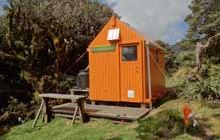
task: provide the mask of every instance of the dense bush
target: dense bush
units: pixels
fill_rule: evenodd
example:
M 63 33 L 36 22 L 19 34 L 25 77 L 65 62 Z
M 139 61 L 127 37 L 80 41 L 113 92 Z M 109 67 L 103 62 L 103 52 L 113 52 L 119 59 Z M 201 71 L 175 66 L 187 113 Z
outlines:
M 166 74 L 170 75 L 170 74 L 174 72 L 179 68 L 180 64 L 180 63 L 177 59 L 177 52 L 174 50 L 179 48 L 175 46 L 171 46 L 165 42 L 164 42 L 160 40 L 155 41 L 162 47 L 165 49 L 165 66 Z
M 76 77 L 71 75 L 64 75 L 59 83 L 59 88 L 60 86 L 59 90 L 60 89 L 63 91 L 68 91 L 69 89 L 74 87 L 75 85 L 76 87 Z
M 179 66 L 180 66 L 181 62 L 177 60 L 177 56 L 176 52 L 172 51 L 168 52 L 167 53 L 165 56 L 165 69 L 167 74 L 170 74 L 178 70 Z
M 183 51 L 177 54 L 177 56 L 176 61 L 180 63 L 181 66 L 188 67 L 194 67 L 195 65 L 195 51 L 193 50 L 189 50 L 187 51 Z
M 207 48 L 206 49 L 206 56 L 209 61 L 210 62 L 216 64 L 220 64 L 220 54 L 219 56 L 220 48 L 220 33 L 217 34 L 209 39 L 209 43 Z
M 192 85 L 188 87 L 190 88 L 189 93 L 187 96 L 191 98 L 197 99 L 214 100 L 220 100 L 220 77 L 217 75 L 219 75 L 220 67 L 216 65 L 212 65 L 208 70 L 207 77 L 204 78 L 200 80 L 198 80 L 192 83 L 188 83 Z
M 16 108 L 17 104 L 9 102 L 10 98 L 14 98 L 20 104 L 28 105 L 39 93 L 46 92 L 54 92 L 59 88 L 66 91 L 70 88 L 73 87 L 74 77 L 65 75 L 63 74 L 74 75 L 81 69 L 85 68 L 88 64 L 88 56 L 86 55 L 76 64 L 72 65 L 80 55 L 85 52 L 89 44 L 99 32 L 112 15 L 114 14 L 111 8 L 97 1 L 79 0 L 27 0 L 8 0 L 6 5 L 3 6 L 4 14 L 0 16 L 0 110 L 0 117 L 5 112 L 10 111 L 11 108 Z M 28 114 L 29 110 L 26 110 L 26 107 L 20 107 L 17 111 L 22 110 Z M 17 90 L 27 91 L 18 93 Z

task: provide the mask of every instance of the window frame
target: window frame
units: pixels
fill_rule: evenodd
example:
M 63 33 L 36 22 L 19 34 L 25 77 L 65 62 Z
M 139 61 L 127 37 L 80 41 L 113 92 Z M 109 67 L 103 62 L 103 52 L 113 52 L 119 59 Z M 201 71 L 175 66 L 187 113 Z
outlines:
M 121 52 L 120 53 L 121 57 L 120 61 L 124 63 L 127 63 L 134 62 L 138 61 L 138 45 L 136 44 L 128 44 L 130 45 L 125 45 L 121 46 Z M 128 48 L 130 47 L 135 47 L 136 49 L 135 48 L 135 53 L 136 55 L 134 60 L 130 60 L 128 59 L 124 60 L 123 57 L 124 53 L 123 55 L 123 49 Z

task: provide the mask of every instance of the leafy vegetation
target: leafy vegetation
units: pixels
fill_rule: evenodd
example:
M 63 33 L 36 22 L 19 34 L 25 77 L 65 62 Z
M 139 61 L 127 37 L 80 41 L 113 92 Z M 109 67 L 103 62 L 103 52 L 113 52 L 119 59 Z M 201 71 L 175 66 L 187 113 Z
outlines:
M 215 65 L 213 65 L 209 67 L 206 73 L 208 74 L 205 74 L 206 78 L 202 80 L 191 81 L 187 86 L 188 87 L 186 91 L 189 94 L 186 94 L 188 98 L 209 100 L 220 100 L 220 77 L 215 75 L 218 75 L 220 70 L 220 67 Z M 191 87 L 190 85 L 191 83 Z
M 195 43 L 202 40 L 206 42 L 209 38 L 214 36 L 220 32 L 220 21 L 219 16 L 220 18 L 220 13 L 219 8 L 220 10 L 220 4 L 219 0 L 193 0 L 190 6 L 188 7 L 191 9 L 192 13 L 187 16 L 185 20 L 189 25 L 188 35 L 187 36 L 189 40 Z
M 168 43 L 167 45 L 167 43 L 160 40 L 155 41 L 162 47 L 165 48 L 166 52 L 165 57 L 165 66 L 166 74 L 169 75 L 174 72 L 178 70 L 179 66 L 181 65 L 180 61 L 177 60 L 177 52 L 174 51 Z
M 213 0 L 193 0 L 189 8 L 191 9 L 192 13 L 187 16 L 185 20 L 189 25 L 189 29 L 186 38 L 180 42 L 176 44 L 182 50 L 175 54 L 175 58 L 174 61 L 179 65 L 178 69 L 171 74 L 167 76 L 167 81 L 168 79 L 167 86 L 175 88 L 179 96 L 187 97 L 189 99 L 219 100 L 219 91 L 220 93 L 219 84 L 219 68 L 220 60 L 219 49 L 220 35 L 219 15 L 220 14 L 219 9 L 220 4 L 219 1 Z M 198 71 L 195 69 L 196 65 L 196 55 L 202 55 L 202 68 Z M 200 52 L 201 54 L 197 54 L 195 43 L 200 42 L 205 46 L 204 52 Z
M 4 14 L 0 16 L 0 99 L 0 115 L 7 116 L 7 113 L 13 114 L 12 108 L 17 108 L 10 103 L 10 100 L 16 100 L 16 104 L 24 105 L 25 104 L 23 109 L 18 107 L 17 110 L 16 116 L 11 118 L 14 122 L 17 122 L 17 118 L 28 119 L 24 116 L 30 117 L 29 115 L 19 114 L 19 112 L 34 112 L 34 108 L 28 108 L 28 106 L 35 106 L 36 97 L 40 93 L 50 91 L 50 92 L 65 91 L 74 86 L 74 75 L 81 69 L 85 68 L 88 64 L 87 59 L 87 55 L 78 63 L 73 65 L 73 63 L 82 53 L 86 51 L 88 45 L 112 15 L 113 11 L 107 6 L 96 1 L 80 0 L 52 0 L 48 1 L 42 0 L 8 0 L 8 4 L 3 7 L 4 11 Z

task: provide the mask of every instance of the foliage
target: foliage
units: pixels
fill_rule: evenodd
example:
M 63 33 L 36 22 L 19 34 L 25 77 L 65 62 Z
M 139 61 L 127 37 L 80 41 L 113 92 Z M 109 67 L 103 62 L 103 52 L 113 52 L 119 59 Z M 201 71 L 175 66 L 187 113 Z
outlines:
M 188 51 L 192 50 L 190 51 L 195 50 L 194 44 L 192 44 L 192 42 L 188 39 L 186 38 L 176 43 L 175 46 L 177 46 L 181 51 L 178 52 L 184 51 Z
M 30 73 L 32 78 L 36 78 L 38 82 L 43 75 L 50 75 L 57 78 L 56 72 L 56 68 L 60 68 L 57 70 L 62 73 L 66 71 L 69 67 L 80 54 L 85 51 L 88 45 L 100 30 L 103 25 L 113 13 L 111 9 L 106 6 L 94 1 L 89 1 L 85 0 L 79 1 L 75 0 L 71 1 L 67 0 L 63 1 L 51 0 L 53 1 L 37 0 L 11 0 L 8 5 L 4 7 L 7 15 L 4 19 L 2 24 L 8 23 L 5 26 L 6 31 L 3 35 L 3 41 L 4 43 L 0 51 L 2 53 L 0 61 L 3 63 L 7 56 L 14 58 L 16 60 L 11 62 L 12 64 L 16 63 L 19 67 L 20 71 L 26 71 Z M 87 65 L 87 61 L 85 58 L 80 65 L 76 65 L 74 70 L 69 71 L 68 73 L 73 74 Z M 35 88 L 36 82 L 34 86 Z
M 165 56 L 165 69 L 167 74 L 171 74 L 171 73 L 176 71 L 178 68 L 180 64 L 180 63 L 181 62 L 177 61 L 176 57 L 177 59 L 177 54 L 173 49 L 172 51 L 172 47 L 168 44 L 167 43 L 160 40 L 155 41 L 162 47 L 165 48 L 165 53 L 166 51 Z
M 4 66 L 19 70 L 14 72 L 19 76 L 24 70 L 31 75 L 33 81 L 39 81 L 43 75 L 50 75 L 56 78 L 56 74 L 57 61 L 62 61 L 60 71 L 63 72 L 77 59 L 80 54 L 86 50 L 88 45 L 100 30 L 105 22 L 109 19 L 113 12 L 110 8 L 95 1 L 89 1 L 85 0 L 79 1 L 75 0 L 71 1 L 67 0 L 63 1 L 51 0 L 53 1 L 37 0 L 11 0 L 4 8 L 7 16 L 0 18 L 0 26 L 3 27 L 0 31 L 0 61 L 3 65 L 8 64 L 11 66 Z M 75 68 L 68 72 L 69 74 L 73 74 L 87 65 L 87 59 L 84 59 L 82 65 L 76 65 Z M 36 83 L 32 87 L 36 87 Z M 12 68 L 11 65 L 16 66 Z
M 75 0 L 71 1 L 67 0 L 63 1 L 51 0 L 53 1 L 37 0 L 28 0 L 24 1 L 16 0 L 11 1 L 9 6 L 5 6 L 6 13 L 8 16 L 8 31 L 6 36 L 6 40 L 8 43 L 8 47 L 12 50 L 17 54 L 26 60 L 24 66 L 25 70 L 29 71 L 33 76 L 41 77 L 43 75 L 51 73 L 54 73 L 54 67 L 59 64 L 60 71 L 63 72 L 66 70 L 79 55 L 81 53 L 86 50 L 89 43 L 95 36 L 100 30 L 103 25 L 108 19 L 112 14 L 112 10 L 106 6 L 102 5 L 97 2 L 91 2 L 86 0 L 80 1 Z M 80 65 L 80 68 L 85 67 L 86 63 L 84 60 L 84 65 Z
M 165 69 L 168 75 L 169 74 L 170 74 L 176 71 L 177 71 L 178 67 L 179 69 L 180 63 L 177 59 L 177 58 L 176 54 L 175 54 L 171 52 L 168 54 L 166 54 L 165 59 Z
M 175 88 L 176 92 L 179 97 L 184 97 L 188 99 L 201 100 L 209 100 L 213 101 L 218 100 L 220 99 L 220 80 L 218 74 L 219 76 L 220 67 L 217 65 L 213 65 L 213 64 L 206 68 L 203 68 L 201 73 L 199 77 L 195 72 L 195 69 L 188 67 L 184 66 L 180 67 L 178 71 L 172 74 L 172 76 L 168 76 L 166 80 L 166 86 L 169 87 Z
M 207 60 L 211 63 L 216 64 L 220 64 L 220 56 L 219 54 L 220 50 L 220 46 L 219 48 L 220 44 L 220 33 L 217 34 L 209 39 L 209 41 L 208 45 L 206 49 L 206 54 L 205 52 Z
M 59 86 L 62 91 L 68 91 L 69 89 L 74 87 L 75 85 L 76 87 L 76 77 L 75 76 L 67 75 L 66 74 L 64 75 L 63 76 L 60 82 L 59 81 Z
M 209 68 L 208 69 L 208 73 L 207 77 L 201 80 L 199 80 L 193 83 L 188 83 L 193 85 L 189 86 L 190 91 L 189 93 L 191 94 L 187 95 L 190 98 L 199 99 L 212 100 L 220 100 L 220 77 L 216 75 L 219 75 L 220 67 L 214 65 Z
M 97 34 L 113 13 L 113 11 L 107 6 L 99 3 L 98 1 L 79 0 L 8 0 L 8 4 L 4 6 L 4 15 L 0 16 L 0 98 L 0 108 L 8 109 L 9 99 L 13 97 L 26 104 L 30 103 L 34 95 L 29 93 L 40 93 L 49 91 L 54 92 L 57 87 L 65 87 L 61 90 L 65 90 L 73 86 L 73 80 L 64 75 L 63 78 L 61 74 L 73 75 L 77 73 L 77 71 L 87 66 L 87 56 L 72 68 L 68 72 L 67 70 L 80 55 L 81 54 L 86 51 L 87 47 L 91 41 Z M 24 93 L 13 92 L 17 90 L 27 91 Z M 5 110 L 1 110 L 0 115 Z
M 1 135 L 7 132 L 11 126 L 20 124 L 24 122 L 34 118 L 36 105 L 34 102 L 23 102 L 22 101 L 17 99 L 13 97 L 10 97 L 10 99 L 7 99 L 9 105 L 3 108 L 1 108 L 0 113 L 0 135 Z M 25 100 L 27 101 L 27 99 Z
M 207 57 L 206 57 L 210 62 L 215 63 L 215 64 L 220 63 L 220 58 L 219 54 L 220 48 L 219 50 L 220 34 L 220 5 L 220 1 L 218 0 L 193 0 L 190 6 L 188 7 L 191 9 L 192 13 L 188 15 L 185 19 L 185 20 L 189 25 L 189 29 L 187 35 L 187 37 L 182 41 L 181 42 L 182 48 L 188 48 L 195 49 L 195 44 L 198 42 L 202 42 L 204 46 L 205 44 L 206 46 L 206 51 L 205 53 Z
M 210 67 L 209 66 L 210 63 L 215 65 L 219 64 L 220 57 L 219 55 L 220 29 L 219 18 L 220 14 L 219 7 L 220 9 L 220 4 L 218 0 L 193 0 L 189 8 L 191 9 L 192 13 L 187 16 L 185 20 L 189 25 L 189 29 L 186 38 L 177 44 L 184 50 L 178 54 L 177 60 L 182 62 L 180 69 L 184 69 L 187 67 L 191 67 L 191 68 L 195 67 L 195 44 L 198 42 L 202 42 L 202 44 L 206 46 L 205 49 L 205 53 L 203 53 L 203 68 L 199 73 L 195 73 L 194 70 L 189 71 L 185 77 L 183 82 L 182 82 L 178 86 L 180 90 L 182 95 L 188 98 L 193 98 L 209 100 L 219 100 L 219 79 L 216 79 L 217 75 L 219 75 L 219 69 L 217 70 L 214 65 Z M 215 74 L 211 73 L 215 70 Z M 176 81 L 181 81 L 180 79 Z M 181 82 L 176 82 L 179 83 Z
M 180 63 L 180 66 L 185 67 L 194 67 L 195 65 L 195 51 L 191 50 L 187 50 L 189 51 L 183 51 L 177 54 L 176 59 L 176 61 Z
M 220 1 L 218 0 L 193 0 L 190 6 L 188 7 L 191 9 L 192 13 L 187 16 L 185 20 L 189 24 L 189 28 L 187 36 L 191 41 L 195 43 L 196 41 L 207 40 L 211 37 L 215 35 L 220 32 L 220 10 L 219 12 L 220 6 Z

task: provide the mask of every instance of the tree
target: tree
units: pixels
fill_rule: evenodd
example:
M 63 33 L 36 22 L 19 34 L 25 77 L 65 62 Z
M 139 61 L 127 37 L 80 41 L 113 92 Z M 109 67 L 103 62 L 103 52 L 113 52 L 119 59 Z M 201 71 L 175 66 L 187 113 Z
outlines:
M 12 86 L 16 90 L 15 83 L 21 87 L 36 90 L 42 89 L 42 85 L 45 79 L 49 81 L 47 87 L 44 85 L 45 89 L 52 91 L 53 89 L 55 78 L 61 78 L 61 74 L 65 72 L 74 61 L 84 52 L 91 41 L 97 34 L 112 15 L 113 11 L 107 6 L 96 1 L 84 0 L 77 1 L 79 0 L 8 0 L 8 4 L 4 6 L 5 16 L 0 17 L 0 75 L 0 83 L 5 83 L 0 85 L 2 90 L 7 84 L 8 90 Z M 88 64 L 86 56 L 82 61 L 67 73 L 73 75 L 80 69 L 85 68 Z M 59 74 L 56 74 L 56 69 L 58 63 Z M 27 87 L 27 82 L 32 84 Z M 11 94 L 6 96 L 8 97 L 12 95 Z
M 187 16 L 185 20 L 189 25 L 189 28 L 187 36 L 188 38 L 189 39 L 194 43 L 198 41 L 208 40 L 211 37 L 215 35 L 220 32 L 220 8 L 220 1 L 218 0 L 193 0 L 190 6 L 188 7 L 191 9 L 192 13 Z
M 44 75 L 54 75 L 56 66 L 58 69 L 56 76 L 59 80 L 61 78 L 61 74 L 65 71 L 82 52 L 86 51 L 88 45 L 113 13 L 113 12 L 110 8 L 95 1 L 83 0 L 80 1 L 76 0 L 49 0 L 51 1 L 43 0 L 13 0 L 9 1 L 9 5 L 5 6 L 5 10 L 7 15 L 7 33 L 5 39 L 7 43 L 7 49 L 11 51 L 4 51 L 4 55 L 12 51 L 11 56 L 16 56 L 22 60 L 20 64 L 23 69 L 24 70 L 29 73 L 38 80 Z M 68 73 L 72 74 L 87 65 L 87 60 L 84 60 L 82 64 L 74 71 Z
M 185 20 L 189 25 L 189 29 L 187 35 L 187 39 L 183 42 L 187 42 L 194 45 L 198 42 L 201 42 L 202 45 L 205 46 L 205 54 L 210 62 L 215 63 L 220 63 L 220 58 L 219 54 L 220 48 L 219 49 L 220 43 L 220 1 L 218 0 L 193 0 L 190 6 L 188 7 L 191 9 L 192 13 L 187 16 Z

